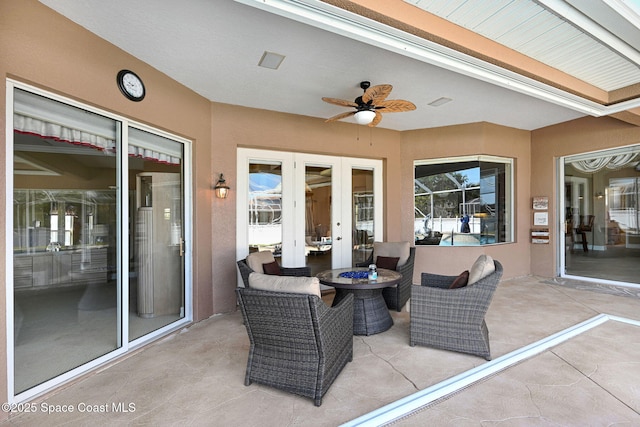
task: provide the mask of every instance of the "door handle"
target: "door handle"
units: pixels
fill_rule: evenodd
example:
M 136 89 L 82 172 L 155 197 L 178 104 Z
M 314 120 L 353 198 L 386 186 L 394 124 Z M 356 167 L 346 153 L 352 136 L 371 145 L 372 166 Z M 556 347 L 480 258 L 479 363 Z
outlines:
M 336 241 L 337 239 L 338 241 L 342 239 L 341 237 L 336 237 Z

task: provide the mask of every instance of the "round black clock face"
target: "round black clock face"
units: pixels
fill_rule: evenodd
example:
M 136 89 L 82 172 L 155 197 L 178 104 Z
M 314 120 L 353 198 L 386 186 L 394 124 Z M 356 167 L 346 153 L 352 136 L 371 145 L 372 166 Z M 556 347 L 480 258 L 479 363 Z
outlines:
M 127 70 L 121 70 L 117 76 L 117 80 L 118 86 L 122 93 L 129 99 L 133 101 L 141 101 L 145 96 L 145 89 L 144 85 L 142 81 L 134 72 Z

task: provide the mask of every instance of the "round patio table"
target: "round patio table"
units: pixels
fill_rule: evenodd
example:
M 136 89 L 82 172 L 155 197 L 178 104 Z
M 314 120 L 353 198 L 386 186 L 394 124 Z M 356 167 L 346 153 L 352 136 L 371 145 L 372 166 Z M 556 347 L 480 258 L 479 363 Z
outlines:
M 378 278 L 374 280 L 363 278 L 340 277 L 341 273 L 346 273 L 368 271 L 368 268 L 352 268 L 334 269 L 322 271 L 316 275 L 322 284 L 334 287 L 337 291 L 333 301 L 334 306 L 340 302 L 347 294 L 354 294 L 354 318 L 353 331 L 354 335 L 373 335 L 387 330 L 394 324 L 382 295 L 382 288 L 394 286 L 401 281 L 402 274 L 392 270 L 377 268 Z

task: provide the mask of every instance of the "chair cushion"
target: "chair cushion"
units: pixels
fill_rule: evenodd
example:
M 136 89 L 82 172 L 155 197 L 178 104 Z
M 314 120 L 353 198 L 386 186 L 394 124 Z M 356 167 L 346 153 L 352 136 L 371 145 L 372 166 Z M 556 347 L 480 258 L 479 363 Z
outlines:
M 404 242 L 374 242 L 374 257 L 382 256 L 385 257 L 398 257 L 399 259 L 397 265 L 397 267 L 403 266 L 408 260 L 410 255 L 410 244 L 409 240 Z
M 274 261 L 270 263 L 264 263 L 262 266 L 265 274 L 272 275 L 281 275 L 281 270 L 279 265 L 277 261 Z
M 258 273 L 253 272 L 249 276 L 249 287 L 261 290 L 283 292 L 315 295 L 321 298 L 320 283 L 318 277 L 276 276 Z
M 375 263 L 378 268 L 388 269 L 391 270 L 396 270 L 397 265 L 399 260 L 399 257 L 392 257 L 378 256 L 376 259 Z
M 275 260 L 271 251 L 261 251 L 257 252 L 254 252 L 248 255 L 246 259 L 246 262 L 249 268 L 255 272 L 264 273 L 263 264 L 274 262 Z
M 488 255 L 480 255 L 474 263 L 471 268 L 469 274 L 468 285 L 472 285 L 481 279 L 489 275 L 495 271 L 495 266 L 494 261 L 492 257 Z
M 449 289 L 455 289 L 464 287 L 467 285 L 470 273 L 469 270 L 466 270 L 463 272 L 458 276 L 456 278 L 449 287 Z

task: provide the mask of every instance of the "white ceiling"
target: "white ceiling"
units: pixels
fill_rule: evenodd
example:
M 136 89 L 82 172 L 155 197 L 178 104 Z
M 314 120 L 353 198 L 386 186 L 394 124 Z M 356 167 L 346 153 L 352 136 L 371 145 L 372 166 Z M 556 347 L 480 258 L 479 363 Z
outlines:
M 640 83 L 640 52 L 640 29 L 619 14 L 632 15 L 632 9 L 615 8 L 625 4 L 620 0 L 602 0 L 596 1 L 574 0 L 544 0 L 540 1 L 526 0 L 493 0 L 489 2 L 458 0 L 403 0 L 423 10 L 438 16 L 576 77 L 606 91 L 613 90 Z
M 391 40 L 414 40 L 375 24 L 379 33 L 370 33 L 367 19 L 341 11 L 336 14 L 340 19 L 325 18 L 337 9 L 316 0 L 238 0 L 249 5 L 230 0 L 192 0 L 181 2 L 169 0 L 84 0 L 39 0 L 43 3 L 212 101 L 321 118 L 328 118 L 348 109 L 322 102 L 321 97 L 353 99 L 362 94 L 359 83 L 368 79 L 373 85 L 387 83 L 395 86 L 389 99 L 407 99 L 417 106 L 416 111 L 386 114 L 378 127 L 399 130 L 427 128 L 484 121 L 521 129 L 531 130 L 590 114 L 601 115 L 608 112 L 588 102 L 517 76 L 512 82 L 513 74 L 462 56 L 463 68 L 452 65 L 452 58 L 460 58 L 444 49 L 447 58 L 433 60 L 428 51 L 389 44 L 376 38 L 380 34 L 392 34 Z M 286 56 L 278 70 L 259 67 L 258 62 L 266 50 Z M 427 105 L 441 96 L 454 100 L 438 108 Z M 638 27 L 626 21 L 625 30 L 632 34 Z M 305 12 L 296 16 L 290 12 L 291 7 Z

